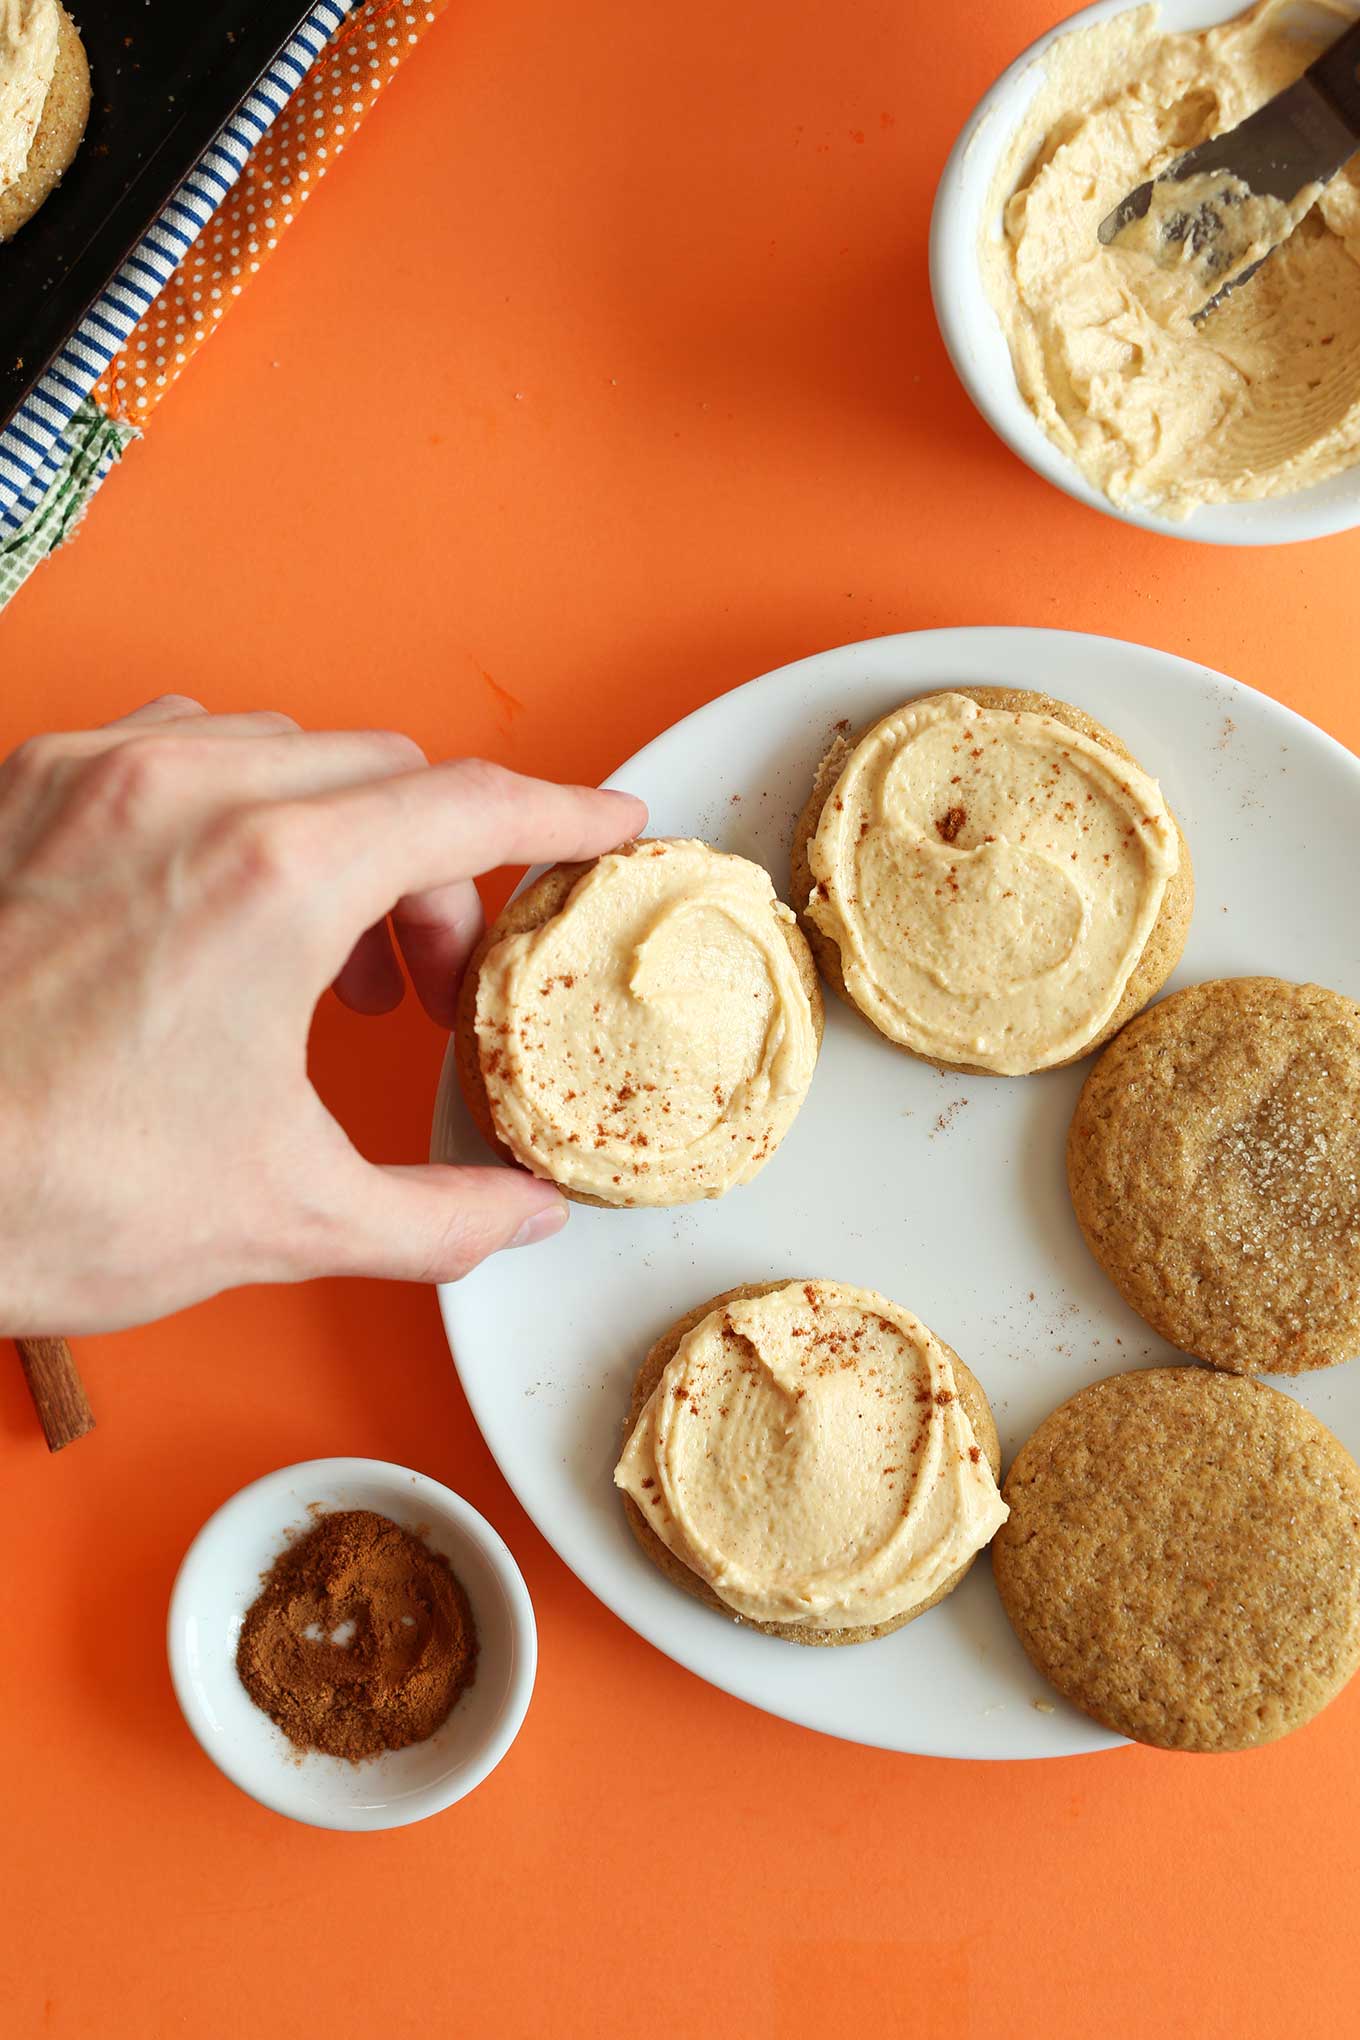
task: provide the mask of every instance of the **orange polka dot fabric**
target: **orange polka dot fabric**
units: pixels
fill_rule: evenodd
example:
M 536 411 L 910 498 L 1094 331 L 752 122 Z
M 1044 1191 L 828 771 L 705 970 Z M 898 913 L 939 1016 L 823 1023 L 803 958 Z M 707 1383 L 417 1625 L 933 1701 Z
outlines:
M 323 51 L 292 98 L 250 156 L 240 178 L 171 279 L 94 388 L 94 399 L 110 417 L 139 429 L 271 254 L 336 157 L 340 156 L 377 98 L 445 9 L 447 0 L 411 5 L 398 0 L 364 0 Z

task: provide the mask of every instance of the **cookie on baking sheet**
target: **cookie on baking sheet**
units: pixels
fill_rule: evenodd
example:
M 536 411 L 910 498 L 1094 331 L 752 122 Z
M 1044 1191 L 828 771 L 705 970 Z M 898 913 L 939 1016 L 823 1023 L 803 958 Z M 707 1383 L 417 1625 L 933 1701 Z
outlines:
M 970 685 L 924 695 L 853 736 L 847 727 L 825 754 L 794 833 L 791 897 L 824 979 L 894 1045 L 943 1069 L 979 1074 L 1022 1074 L 1088 1055 L 1155 995 L 1177 964 L 1188 931 L 1194 892 L 1189 850 L 1158 788 L 1115 737 L 1081 709 L 1031 691 Z
M 646 1555 L 669 1580 L 714 1610 L 770 1635 L 813 1647 L 860 1643 L 888 1634 L 936 1605 L 957 1586 L 999 1522 L 999 1437 L 984 1390 L 963 1362 L 909 1313 L 876 1294 L 824 1281 L 783 1281 L 735 1287 L 689 1311 L 653 1344 L 636 1378 L 624 1430 L 624 1452 L 615 1476 L 629 1525 Z M 821 1627 L 767 1610 L 810 1597 L 830 1602 L 844 1627 Z M 922 1598 L 899 1610 L 909 1567 L 928 1562 L 950 1571 Z M 670 1469 L 668 1491 L 687 1516 L 692 1542 L 660 1491 L 659 1452 Z M 857 1538 L 878 1555 L 867 1586 L 868 1555 L 854 1567 Z M 887 1541 L 896 1534 L 913 1540 L 894 1555 Z M 909 1342 L 916 1348 L 904 1375 L 900 1347 Z M 919 1494 L 916 1468 L 925 1463 L 929 1485 Z M 877 1620 L 844 1620 L 852 1612 L 876 1614 Z M 913 1508 L 917 1517 L 908 1533 L 899 1528 Z M 733 1516 L 730 1503 L 739 1494 L 744 1506 Z
M 77 153 L 85 131 L 91 103 L 91 87 L 88 61 L 81 37 L 69 14 L 59 7 L 56 61 L 38 125 L 27 153 L 27 160 L 17 176 L 0 188 L 0 244 L 13 237 L 54 191 Z
M 1304 1724 L 1338 1693 L 1360 1664 L 1360 1469 L 1330 1431 L 1289 1397 L 1262 1383 L 1188 1366 L 1120 1374 L 1086 1388 L 1048 1417 L 1018 1453 L 1003 1488 L 1011 1514 L 992 1544 L 994 1573 L 1002 1604 L 1032 1662 L 1070 1700 L 1111 1730 L 1159 1747 L 1202 1752 L 1236 1750 L 1273 1740 Z
M 1068 1133 L 1067 1170 L 1074 1209 L 1091 1250 L 1127 1301 L 1171 1344 L 1218 1367 L 1240 1372 L 1300 1372 L 1360 1356 L 1360 1005 L 1333 990 L 1270 978 L 1241 978 L 1200 983 L 1170 996 L 1126 1028 L 1088 1074 Z
M 591 862 L 553 867 L 510 903 L 479 944 L 464 975 L 454 1032 L 455 1060 L 470 1113 L 491 1146 L 584 1203 L 611 1206 L 673 1205 L 717 1196 L 755 1176 L 787 1132 L 812 1081 L 824 1020 L 818 977 L 807 944 L 762 867 L 691 840 L 641 839 Z

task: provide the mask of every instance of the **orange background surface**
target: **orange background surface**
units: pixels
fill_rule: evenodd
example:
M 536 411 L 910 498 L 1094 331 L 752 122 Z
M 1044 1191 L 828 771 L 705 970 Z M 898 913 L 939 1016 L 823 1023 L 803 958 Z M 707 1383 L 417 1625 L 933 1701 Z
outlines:
M 697 1682 L 630 1633 L 574 1580 L 519 1511 L 473 1427 L 426 1291 L 335 1284 L 229 1296 L 154 1328 L 80 1346 L 100 1429 L 55 1461 L 44 1452 L 16 1365 L 0 1363 L 4 1803 L 0 2026 L 16 2035 L 637 2035 L 1318 2035 L 1344 2029 L 1360 1990 L 1360 1682 L 1296 1739 L 1254 1754 L 1196 1761 L 1137 1749 L 1036 1766 L 946 1764 L 861 1751 L 763 1717 Z M 0 740 L 107 717 L 170 687 L 222 708 L 277 705 L 314 724 L 397 724 L 439 755 L 479 750 L 541 774 L 596 780 L 667 723 L 744 679 L 811 649 L 891 630 L 973 621 L 1060 625 L 1138 638 L 1232 672 L 1360 747 L 1355 624 L 1360 534 L 1281 551 L 1219 552 L 1128 530 L 1060 497 L 1015 461 L 970 410 L 936 336 L 925 279 L 928 205 L 951 138 L 992 76 L 1062 10 L 1050 0 L 953 0 L 932 11 L 876 0 L 458 0 L 104 493 L 75 545 L 46 566 L 0 622 Z M 339 1451 L 409 1462 L 460 1489 L 504 1531 L 524 1566 L 542 1627 L 538 1696 L 505 1765 L 468 1802 L 414 1830 L 357 1838 L 292 1827 L 243 1798 L 198 1752 L 176 1710 L 163 1659 L 164 1606 L 179 1557 L 206 1515 L 241 1483 L 289 1461 Z M 443 1042 L 416 1011 L 365 1023 L 326 1003 L 315 1030 L 317 1080 L 365 1148 L 383 1159 L 422 1157 Z

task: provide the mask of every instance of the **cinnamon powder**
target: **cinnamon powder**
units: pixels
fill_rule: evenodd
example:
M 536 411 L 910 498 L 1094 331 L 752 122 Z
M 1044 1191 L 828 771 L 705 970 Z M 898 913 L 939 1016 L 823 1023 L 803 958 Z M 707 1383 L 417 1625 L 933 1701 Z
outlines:
M 250 1697 L 301 1750 L 314 1750 L 355 1762 L 423 1741 L 437 1731 L 475 1675 L 478 1642 L 468 1598 L 445 1558 L 398 1524 L 372 1511 L 328 1513 L 276 1558 L 244 1620 L 237 1651 L 237 1671 Z

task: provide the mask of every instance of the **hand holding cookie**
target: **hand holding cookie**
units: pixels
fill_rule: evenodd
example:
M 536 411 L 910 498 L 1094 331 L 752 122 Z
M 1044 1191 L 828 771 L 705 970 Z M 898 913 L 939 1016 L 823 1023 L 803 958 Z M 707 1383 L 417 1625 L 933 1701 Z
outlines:
M 471 759 L 430 766 L 411 739 L 388 732 L 303 733 L 284 715 L 211 716 L 183 697 L 166 697 L 101 730 L 36 738 L 0 766 L 0 1031 L 7 1049 L 0 1109 L 0 1218 L 9 1246 L 0 1291 L 0 1325 L 6 1332 L 106 1330 L 159 1316 L 234 1284 L 348 1273 L 431 1281 L 456 1278 L 495 1249 L 548 1236 L 567 1216 L 557 1189 L 518 1170 L 372 1166 L 359 1155 L 307 1081 L 306 1037 L 316 1003 L 330 984 L 356 1011 L 385 1012 L 403 996 L 393 932 L 423 1005 L 441 1025 L 451 1023 L 459 973 L 482 928 L 474 877 L 510 860 L 593 857 L 637 833 L 646 810 L 627 795 L 546 784 Z

